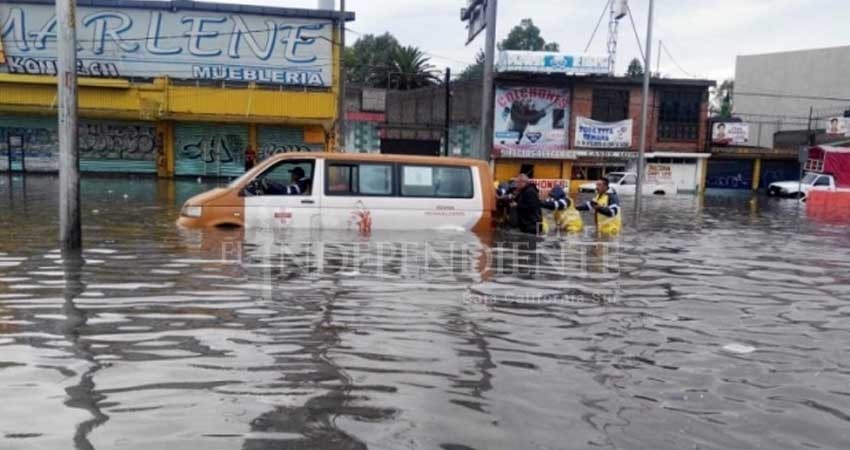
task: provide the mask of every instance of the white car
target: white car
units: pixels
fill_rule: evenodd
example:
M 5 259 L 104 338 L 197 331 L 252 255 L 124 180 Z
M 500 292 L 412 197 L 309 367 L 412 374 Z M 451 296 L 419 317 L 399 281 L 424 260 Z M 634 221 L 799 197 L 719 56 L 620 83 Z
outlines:
M 609 186 L 617 193 L 623 195 L 634 195 L 636 192 L 637 174 L 633 172 L 611 172 L 606 177 L 609 181 Z M 642 189 L 644 195 L 672 195 L 678 192 L 677 188 L 674 184 L 650 183 L 645 182 Z M 579 191 L 583 193 L 591 193 L 596 191 L 596 182 L 590 182 L 579 185 Z
M 767 192 L 769 196 L 803 198 L 811 188 L 816 186 L 830 189 L 835 187 L 835 180 L 831 175 L 827 175 L 810 172 L 805 175 L 801 180 L 774 182 L 769 185 Z

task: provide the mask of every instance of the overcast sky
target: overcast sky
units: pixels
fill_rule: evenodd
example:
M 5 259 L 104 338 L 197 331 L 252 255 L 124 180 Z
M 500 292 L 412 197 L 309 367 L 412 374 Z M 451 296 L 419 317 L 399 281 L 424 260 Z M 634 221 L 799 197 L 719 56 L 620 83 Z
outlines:
M 662 54 L 661 71 L 665 76 L 721 79 L 734 77 L 735 55 L 849 45 L 850 0 L 655 0 L 656 18 L 652 63 L 653 71 L 657 63 L 657 41 L 661 39 L 678 65 L 666 54 Z M 350 44 L 361 33 L 382 33 L 389 30 L 402 44 L 418 46 L 432 57 L 432 63 L 440 69 L 449 66 L 455 71 L 474 61 L 476 51 L 483 46 L 483 34 L 466 48 L 466 31 L 459 19 L 459 10 L 466 0 L 347 0 L 347 9 L 356 12 L 356 20 L 347 26 L 353 31 L 346 34 Z M 545 40 L 559 42 L 562 52 L 583 52 L 607 0 L 500 0 L 496 37 L 501 40 L 522 18 L 530 18 L 540 27 Z M 617 73 L 623 72 L 630 59 L 640 54 L 631 23 L 625 17 L 620 24 Z M 316 7 L 317 0 L 217 0 L 227 2 L 310 8 Z M 645 40 L 648 0 L 629 0 L 641 41 Z M 607 15 L 587 53 L 604 55 L 607 36 Z

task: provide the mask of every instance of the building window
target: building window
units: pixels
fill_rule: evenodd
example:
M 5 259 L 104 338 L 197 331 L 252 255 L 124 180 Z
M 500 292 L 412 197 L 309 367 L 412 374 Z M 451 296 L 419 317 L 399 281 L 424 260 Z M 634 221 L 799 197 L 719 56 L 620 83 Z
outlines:
M 594 89 L 593 92 L 591 119 L 603 122 L 616 122 L 628 119 L 629 107 L 629 90 L 605 89 Z
M 694 141 L 698 139 L 700 111 L 703 93 L 699 91 L 674 91 L 660 91 L 658 130 L 658 140 L 666 140 Z

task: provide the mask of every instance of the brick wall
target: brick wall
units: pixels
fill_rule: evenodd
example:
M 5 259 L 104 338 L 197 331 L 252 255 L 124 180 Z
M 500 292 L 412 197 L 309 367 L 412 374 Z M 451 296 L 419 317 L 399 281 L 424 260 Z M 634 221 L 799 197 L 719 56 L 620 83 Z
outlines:
M 629 91 L 629 112 L 628 116 L 633 122 L 632 150 L 637 150 L 639 146 L 642 90 L 642 86 L 631 86 L 617 87 L 588 84 L 576 84 L 573 89 L 570 125 L 570 139 L 571 147 L 575 148 L 575 124 L 577 116 L 591 117 L 592 109 L 593 91 L 594 87 L 609 89 L 624 89 Z M 650 126 L 647 131 L 647 150 L 691 152 L 706 152 L 706 141 L 708 110 L 708 95 L 704 94 L 700 109 L 700 113 L 698 139 L 694 141 L 679 141 L 659 140 L 657 135 L 659 102 L 656 88 L 651 85 L 648 113 L 648 122 Z

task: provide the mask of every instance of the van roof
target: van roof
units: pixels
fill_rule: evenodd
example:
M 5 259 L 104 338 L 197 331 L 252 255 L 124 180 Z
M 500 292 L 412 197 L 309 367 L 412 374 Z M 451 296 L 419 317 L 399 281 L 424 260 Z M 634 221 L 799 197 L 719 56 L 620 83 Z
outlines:
M 488 166 L 487 163 L 481 160 L 469 158 L 445 157 L 423 156 L 388 154 L 366 154 L 334 152 L 294 152 L 275 155 L 270 158 L 273 161 L 292 159 L 312 158 L 343 161 L 386 162 L 393 162 L 417 164 L 431 164 L 465 166 Z

